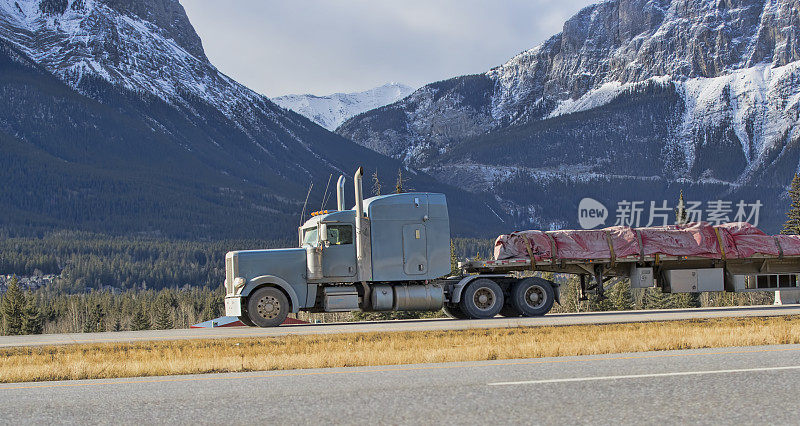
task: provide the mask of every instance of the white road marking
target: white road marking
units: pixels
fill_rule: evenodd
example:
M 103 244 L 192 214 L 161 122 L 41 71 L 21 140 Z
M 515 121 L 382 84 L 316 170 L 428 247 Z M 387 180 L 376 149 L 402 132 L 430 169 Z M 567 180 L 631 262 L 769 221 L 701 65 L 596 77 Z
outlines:
M 572 378 L 537 380 L 528 381 L 502 382 L 488 383 L 489 386 L 519 385 L 576 382 L 590 381 L 613 380 L 645 378 L 683 376 L 716 374 L 737 373 L 788 370 L 799 370 L 800 366 L 787 366 L 783 367 L 768 367 L 760 368 L 738 369 L 700 371 L 662 373 L 634 375 L 603 376 L 591 377 Z

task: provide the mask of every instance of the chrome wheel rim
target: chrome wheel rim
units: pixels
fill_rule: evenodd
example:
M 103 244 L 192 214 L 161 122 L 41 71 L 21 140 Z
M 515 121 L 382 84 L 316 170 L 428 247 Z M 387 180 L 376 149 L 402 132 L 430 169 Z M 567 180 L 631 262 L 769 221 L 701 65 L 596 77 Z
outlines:
M 280 303 L 277 298 L 267 295 L 260 299 L 257 305 L 257 309 L 259 316 L 265 319 L 272 319 L 278 316 L 280 312 L 281 308 Z
M 542 307 L 545 303 L 547 298 L 546 293 L 543 288 L 537 285 L 533 285 L 525 291 L 524 299 L 526 304 L 533 309 L 537 309 Z
M 490 288 L 486 287 L 481 287 L 474 292 L 473 299 L 474 305 L 481 310 L 488 310 L 492 308 L 496 302 L 496 298 L 494 292 Z

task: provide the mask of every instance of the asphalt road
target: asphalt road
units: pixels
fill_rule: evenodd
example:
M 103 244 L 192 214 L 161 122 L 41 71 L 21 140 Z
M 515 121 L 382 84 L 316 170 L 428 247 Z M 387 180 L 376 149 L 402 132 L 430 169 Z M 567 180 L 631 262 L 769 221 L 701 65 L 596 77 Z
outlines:
M 33 346 L 84 343 L 126 342 L 207 338 L 256 337 L 364 332 L 417 331 L 430 330 L 459 330 L 475 328 L 492 328 L 538 326 L 556 326 L 586 324 L 599 324 L 732 317 L 800 315 L 800 305 L 777 306 L 733 307 L 643 311 L 600 312 L 563 314 L 549 314 L 543 317 L 525 318 L 497 318 L 482 320 L 455 320 L 447 319 L 387 321 L 331 324 L 314 324 L 283 326 L 275 328 L 227 327 L 208 329 L 189 329 L 60 334 L 52 334 L 21 336 L 0 336 L 0 348 L 5 347 Z
M 247 373 L 17 384 L 0 384 L 3 424 L 93 423 L 154 424 L 178 423 L 289 424 L 557 424 L 675 424 L 694 423 L 717 424 L 796 424 L 800 411 L 796 396 L 800 388 L 800 345 L 770 346 L 534 359 Z

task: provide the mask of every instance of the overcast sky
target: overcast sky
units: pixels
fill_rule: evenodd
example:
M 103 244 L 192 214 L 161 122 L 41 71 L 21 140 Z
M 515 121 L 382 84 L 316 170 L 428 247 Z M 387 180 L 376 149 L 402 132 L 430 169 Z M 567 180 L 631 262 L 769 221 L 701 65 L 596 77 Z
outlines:
M 392 81 L 418 87 L 427 83 L 460 75 L 483 72 L 504 62 L 518 53 L 533 47 L 560 31 L 564 21 L 594 0 L 299 0 L 292 1 L 275 0 L 181 0 L 193 25 L 202 39 L 207 56 L 223 72 L 251 88 L 270 97 L 293 93 L 310 93 L 318 95 L 365 90 Z

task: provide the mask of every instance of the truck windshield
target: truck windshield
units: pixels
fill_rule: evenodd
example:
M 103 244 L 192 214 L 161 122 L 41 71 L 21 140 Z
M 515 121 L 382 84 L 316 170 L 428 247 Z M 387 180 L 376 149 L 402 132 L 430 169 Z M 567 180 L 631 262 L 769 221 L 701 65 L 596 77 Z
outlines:
M 302 246 L 310 245 L 316 247 L 318 244 L 318 231 L 316 226 L 312 228 L 308 228 L 303 231 L 303 241 Z

